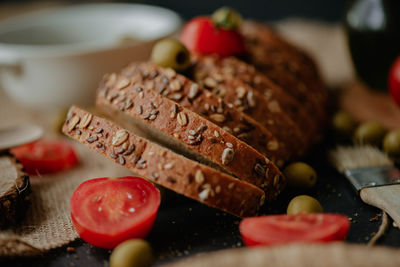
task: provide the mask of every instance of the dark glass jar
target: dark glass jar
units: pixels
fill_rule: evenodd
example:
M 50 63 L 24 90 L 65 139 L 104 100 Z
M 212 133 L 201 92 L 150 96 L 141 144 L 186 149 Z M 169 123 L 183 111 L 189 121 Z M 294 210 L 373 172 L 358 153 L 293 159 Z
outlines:
M 359 78 L 365 82 L 372 88 L 387 91 L 387 82 L 389 70 L 391 65 L 400 53 L 400 0 L 355 0 L 349 2 L 345 20 L 345 27 L 350 51 L 353 63 Z

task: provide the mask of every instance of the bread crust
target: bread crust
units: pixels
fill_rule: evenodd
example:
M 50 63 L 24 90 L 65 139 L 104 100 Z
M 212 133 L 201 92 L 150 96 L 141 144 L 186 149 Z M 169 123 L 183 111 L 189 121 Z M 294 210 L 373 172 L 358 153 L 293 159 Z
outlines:
M 88 112 L 73 105 L 69 111 L 67 119 L 63 127 L 63 132 L 67 135 L 117 163 L 154 182 L 207 205 L 220 209 L 237 216 L 242 217 L 251 216 L 255 214 L 264 201 L 265 195 L 263 191 L 254 186 L 209 167 L 181 156 L 169 150 L 137 136 L 130 132 L 105 119 L 95 116 Z M 80 124 L 81 120 L 89 123 Z
M 327 101 L 327 92 L 313 60 L 306 53 L 282 38 L 271 28 L 265 25 L 251 21 L 245 21 L 240 29 L 245 39 L 247 56 L 246 61 L 255 66 L 260 71 L 303 104 L 307 111 L 314 116 L 320 125 L 325 125 L 327 118 L 327 113 L 325 109 Z

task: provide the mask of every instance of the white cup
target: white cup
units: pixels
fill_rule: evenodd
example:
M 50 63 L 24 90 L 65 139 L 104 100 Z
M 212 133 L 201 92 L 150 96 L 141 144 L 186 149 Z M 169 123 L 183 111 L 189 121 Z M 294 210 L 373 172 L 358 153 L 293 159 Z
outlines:
M 6 20 L 0 24 L 0 85 L 11 98 L 27 107 L 64 107 L 74 104 L 86 105 L 94 102 L 95 91 L 102 76 L 106 73 L 118 70 L 132 61 L 147 60 L 154 42 L 161 38 L 172 35 L 178 31 L 181 25 L 181 19 L 177 14 L 164 8 L 135 4 L 88 4 L 58 8 L 24 15 Z

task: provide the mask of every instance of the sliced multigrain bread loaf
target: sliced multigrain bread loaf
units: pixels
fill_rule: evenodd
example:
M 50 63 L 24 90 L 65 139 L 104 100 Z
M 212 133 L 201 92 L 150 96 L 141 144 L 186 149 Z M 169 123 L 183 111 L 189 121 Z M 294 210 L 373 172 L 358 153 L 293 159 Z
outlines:
M 70 110 L 66 121 L 63 127 L 63 132 L 67 135 L 117 163 L 144 177 L 176 192 L 203 203 L 241 217 L 254 215 L 263 203 L 265 198 L 264 192 L 258 188 L 248 183 L 242 181 L 209 167 L 188 159 L 138 136 L 124 129 L 105 119 L 95 116 L 84 110 L 73 106 Z
M 97 106 L 114 120 L 129 129 L 142 134 L 149 139 L 168 147 L 186 156 L 226 172 L 266 190 L 267 198 L 281 190 L 285 180 L 279 170 L 273 162 L 245 143 L 235 137 L 212 122 L 185 108 L 154 91 L 138 84 L 132 85 L 130 80 L 121 75 L 109 75 L 100 86 L 96 102 Z M 114 108 L 119 104 L 119 109 Z
M 285 147 L 292 153 L 288 155 L 291 159 L 298 156 L 303 155 L 308 145 L 307 137 L 300 129 L 298 125 L 288 116 L 280 106 L 279 102 L 275 100 L 270 100 L 266 98 L 259 92 L 238 78 L 228 73 L 223 73 L 218 66 L 214 66 L 213 71 L 211 71 L 200 62 L 207 57 L 198 57 L 193 67 L 193 79 L 201 85 L 209 90 L 219 97 L 223 98 L 225 102 L 244 112 L 257 121 L 271 132 L 279 140 L 279 145 Z
M 292 45 L 282 38 L 271 28 L 265 25 L 249 21 L 247 21 L 241 26 L 241 31 L 245 38 L 247 54 L 246 60 L 254 66 L 286 91 L 298 99 L 311 114 L 322 124 L 326 121 L 326 112 L 325 107 L 327 100 L 327 92 L 313 60 L 303 51 Z
M 264 155 L 279 165 L 289 158 L 293 150 L 284 143 L 280 142 L 271 132 L 256 121 L 252 117 L 248 116 L 231 105 L 227 105 L 222 98 L 215 95 L 210 91 L 205 89 L 184 76 L 176 73 L 171 69 L 163 68 L 149 62 L 144 63 L 133 63 L 123 69 L 122 75 L 131 81 L 131 88 L 144 84 L 146 88 L 154 91 L 188 109 L 211 121 L 236 137 L 245 142 Z M 115 108 L 120 109 L 120 104 L 111 102 Z
M 304 136 L 306 136 L 308 143 L 312 143 L 316 141 L 316 135 L 318 135 L 321 130 L 317 125 L 316 121 L 312 119 L 312 113 L 308 113 L 306 109 L 304 109 L 303 104 L 298 101 L 291 95 L 287 93 L 281 88 L 264 75 L 256 70 L 254 66 L 234 57 L 220 57 L 216 55 L 205 55 L 193 54 L 192 57 L 195 64 L 194 69 L 195 76 L 202 77 L 210 76 L 216 80 L 222 76 L 231 75 L 249 85 L 261 94 L 271 103 L 278 103 L 280 109 L 281 109 L 291 118 L 293 122 L 297 124 Z

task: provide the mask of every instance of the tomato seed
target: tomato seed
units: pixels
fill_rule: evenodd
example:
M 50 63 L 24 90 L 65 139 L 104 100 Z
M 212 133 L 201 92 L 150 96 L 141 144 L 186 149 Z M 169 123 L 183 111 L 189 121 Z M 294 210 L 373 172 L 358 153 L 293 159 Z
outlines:
M 98 196 L 94 196 L 96 197 L 93 197 L 92 202 L 99 202 L 101 199 L 102 198 Z

